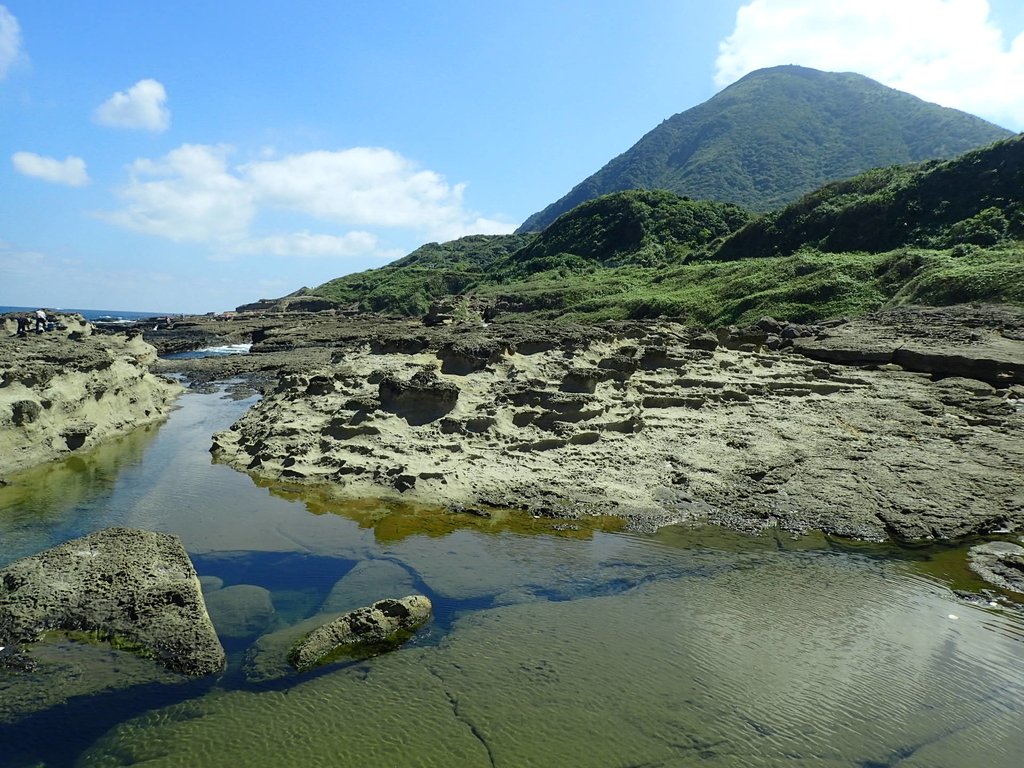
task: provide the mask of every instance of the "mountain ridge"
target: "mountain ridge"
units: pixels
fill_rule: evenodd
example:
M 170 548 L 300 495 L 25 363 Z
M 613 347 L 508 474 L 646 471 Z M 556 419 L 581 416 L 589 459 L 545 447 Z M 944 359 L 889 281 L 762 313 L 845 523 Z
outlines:
M 932 104 L 855 73 L 832 73 L 791 65 L 752 71 L 705 102 L 669 118 L 643 136 L 637 143 L 575 186 L 566 195 L 528 218 L 515 232 L 540 231 L 563 213 L 599 195 L 630 189 L 666 189 L 682 196 L 734 203 L 760 213 L 782 206 L 829 182 L 847 178 L 876 167 L 947 158 L 1014 134 L 968 113 Z

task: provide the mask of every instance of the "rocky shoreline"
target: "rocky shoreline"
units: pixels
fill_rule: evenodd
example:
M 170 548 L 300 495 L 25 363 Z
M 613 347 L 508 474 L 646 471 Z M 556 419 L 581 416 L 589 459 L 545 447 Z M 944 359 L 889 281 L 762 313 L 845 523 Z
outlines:
M 675 523 L 709 523 L 752 534 L 770 528 L 880 541 L 995 539 L 972 547 L 968 566 L 995 589 L 960 596 L 996 607 L 1024 587 L 1024 548 L 1011 542 L 1024 527 L 1024 311 L 992 306 L 905 308 L 806 326 L 765 318 L 750 327 L 701 330 L 663 321 L 544 327 L 524 322 L 426 324 L 412 320 L 327 313 L 190 321 L 154 340 L 166 351 L 246 342 L 249 354 L 160 360 L 141 326 L 124 334 L 96 334 L 80 317 L 61 318 L 62 331 L 4 339 L 0 415 L 0 473 L 60 457 L 164 416 L 182 387 L 159 375 L 173 373 L 196 388 L 228 384 L 241 394 L 257 391 L 263 395 L 232 427 L 212 436 L 213 457 L 272 486 L 301 487 L 335 498 L 388 498 L 490 518 L 517 508 L 522 514 L 560 519 L 559 526 L 586 529 L 614 522 L 640 532 Z M 7 667 L 54 666 L 47 632 L 79 634 L 158 659 L 168 670 L 189 675 L 216 674 L 225 663 L 217 632 L 233 638 L 232 600 L 266 600 L 265 590 L 238 585 L 210 591 L 214 612 L 208 615 L 194 570 L 177 539 L 143 531 L 108 530 L 16 562 L 0 573 L 0 644 Z M 245 657 L 247 680 L 275 681 L 337 657 L 381 652 L 404 642 L 430 615 L 430 601 L 415 595 L 405 573 L 387 589 L 395 598 L 353 610 L 354 601 L 331 602 L 303 623 L 264 635 Z M 139 680 L 158 674 L 138 669 Z
M 0 344 L 0 482 L 14 472 L 86 450 L 106 439 L 165 418 L 183 387 L 150 371 L 150 367 L 157 359 L 157 351 L 136 332 L 107 335 L 93 333 L 93 327 L 77 315 L 56 315 L 54 330 L 18 335 L 14 318 L 4 318 Z
M 426 326 L 413 321 L 311 315 L 261 327 L 249 355 L 226 361 L 189 361 L 178 369 L 199 382 L 226 376 L 251 376 L 266 396 L 230 429 L 213 437 L 217 459 L 275 483 L 316 485 L 342 497 L 394 497 L 487 515 L 492 508 L 516 507 L 535 515 L 571 518 L 612 514 L 637 531 L 695 519 L 750 532 L 774 526 L 797 532 L 812 529 L 864 539 L 948 539 L 1020 529 L 1024 523 L 1024 330 L 1024 312 L 986 305 L 950 308 L 906 308 L 819 326 L 788 325 L 767 318 L 748 329 L 720 329 L 716 335 L 665 322 L 543 327 L 513 323 Z
M 416 320 L 320 313 L 242 314 L 229 319 L 191 318 L 161 328 L 139 325 L 140 337 L 86 335 L 85 323 L 58 338 L 9 339 L 3 392 L 10 422 L 0 434 L 21 440 L 0 471 L 54 457 L 146 420 L 162 418 L 173 399 L 176 386 L 148 372 L 179 375 L 194 389 L 231 381 L 239 397 L 258 390 L 264 398 L 230 429 L 212 437 L 215 458 L 272 483 L 313 486 L 338 498 L 389 497 L 484 515 L 505 507 L 568 520 L 610 515 L 638 531 L 691 520 L 754 532 L 773 526 L 796 532 L 812 530 L 871 540 L 951 539 L 1022 529 L 1024 518 L 1024 311 L 1006 307 L 974 305 L 944 308 L 904 308 L 806 327 L 765 318 L 754 326 L 703 331 L 664 321 L 544 326 L 522 322 L 427 324 Z M 249 354 L 191 359 L 156 359 L 151 344 L 164 353 L 230 343 L 251 343 Z M 74 389 L 82 414 L 42 394 L 57 381 L 92 376 Z M 118 422 L 102 427 L 92 413 L 116 398 Z M 77 423 L 93 424 L 80 440 L 72 434 Z M 46 440 L 25 438 L 46 425 Z M 34 353 L 11 361 L 12 349 Z

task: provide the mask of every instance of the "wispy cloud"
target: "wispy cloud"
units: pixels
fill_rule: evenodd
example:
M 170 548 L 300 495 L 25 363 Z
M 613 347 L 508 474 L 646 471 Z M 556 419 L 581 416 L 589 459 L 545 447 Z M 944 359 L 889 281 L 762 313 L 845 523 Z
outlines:
M 144 79 L 136 83 L 126 91 L 118 91 L 94 111 L 94 120 L 98 123 L 107 126 L 130 129 L 140 129 L 156 132 L 166 131 L 170 124 L 170 111 L 166 106 L 167 96 L 165 88 L 159 81 L 152 79 Z
M 379 238 L 370 232 L 354 231 L 341 235 L 315 234 L 305 231 L 251 238 L 234 246 L 233 252 L 239 254 L 262 254 L 278 256 L 321 257 L 352 257 L 373 254 L 379 247 Z
M 738 10 L 734 31 L 719 46 L 715 82 L 722 87 L 755 69 L 782 64 L 798 64 L 831 71 L 854 71 L 933 102 L 971 112 L 1019 131 L 1024 123 L 1024 33 L 1009 41 L 991 18 L 988 0 L 868 0 L 844 1 L 796 0 L 752 0 Z
M 22 48 L 20 27 L 16 19 L 5 6 L 0 5 L 0 79 L 4 79 L 10 68 L 23 54 Z
M 53 183 L 77 187 L 86 185 L 90 181 L 87 171 L 85 161 L 79 157 L 69 156 L 62 161 L 30 152 L 21 151 L 12 154 L 12 164 L 19 173 Z
M 101 216 L 120 226 L 172 240 L 205 243 L 222 255 L 260 253 L 284 256 L 326 256 L 343 257 L 379 255 L 382 251 L 380 236 L 370 229 L 405 230 L 429 239 L 448 240 L 462 235 L 511 232 L 515 225 L 482 217 L 464 207 L 464 184 L 450 184 L 438 173 L 424 169 L 396 152 L 381 148 L 356 148 L 334 151 L 318 151 L 229 166 L 231 148 L 223 145 L 183 145 L 159 160 L 140 159 L 130 166 L 131 181 L 120 191 L 125 207 Z M 281 211 L 324 222 L 343 232 L 315 233 L 306 230 L 255 234 L 261 217 Z

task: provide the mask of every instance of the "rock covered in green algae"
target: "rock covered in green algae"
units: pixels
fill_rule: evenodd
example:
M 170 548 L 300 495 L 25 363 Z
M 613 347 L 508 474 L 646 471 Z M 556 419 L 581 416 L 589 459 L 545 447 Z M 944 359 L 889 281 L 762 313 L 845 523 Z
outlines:
M 219 672 L 225 664 L 225 655 L 206 609 L 196 572 L 177 535 L 124 528 L 107 528 L 14 562 L 0 571 L 0 646 L 21 645 L 37 642 L 47 632 L 56 631 L 91 640 L 112 642 L 116 646 L 155 659 L 172 671 L 195 676 Z
M 317 628 L 341 618 L 343 614 L 372 602 L 382 594 L 411 594 L 415 589 L 411 573 L 397 563 L 388 560 L 373 559 L 360 562 L 336 583 L 320 608 L 318 613 L 298 623 L 262 635 L 247 651 L 243 667 L 247 681 L 259 683 L 286 677 L 295 672 L 287 658 L 290 650 Z
M 289 655 L 289 661 L 298 671 L 305 671 L 343 656 L 363 656 L 390 649 L 404 643 L 416 629 L 423 625 L 431 617 L 432 607 L 430 600 L 424 596 L 412 595 L 399 599 L 386 599 L 375 602 L 370 606 L 357 609 L 315 629 L 293 647 Z

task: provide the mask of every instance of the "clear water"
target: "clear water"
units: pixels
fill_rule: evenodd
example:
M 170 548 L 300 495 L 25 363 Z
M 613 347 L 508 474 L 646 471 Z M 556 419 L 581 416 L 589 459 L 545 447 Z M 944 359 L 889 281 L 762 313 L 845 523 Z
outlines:
M 880 766 L 1021 766 L 1024 747 L 1024 627 L 1015 616 L 956 602 L 949 585 L 970 585 L 960 549 L 900 551 L 815 538 L 747 537 L 715 530 L 666 529 L 651 537 L 595 530 L 557 530 L 553 523 L 512 514 L 486 519 L 370 502 L 343 504 L 292 489 L 260 487 L 245 475 L 209 462 L 209 435 L 233 421 L 250 403 L 190 393 L 164 426 L 134 433 L 91 454 L 23 476 L 20 483 L 0 490 L 0 565 L 101 527 L 127 525 L 177 533 L 206 581 L 212 614 L 232 660 L 226 673 L 216 680 L 183 681 L 118 652 L 56 641 L 38 647 L 45 672 L 29 676 L 0 671 L 0 765 L 7 766 Z M 279 633 L 321 610 L 321 605 L 367 566 L 382 579 L 361 582 L 367 601 L 401 582 L 431 597 L 436 618 L 408 647 L 378 658 L 329 667 L 308 675 L 254 678 L 245 662 L 261 635 Z M 250 609 L 240 595 L 268 592 L 273 612 Z

